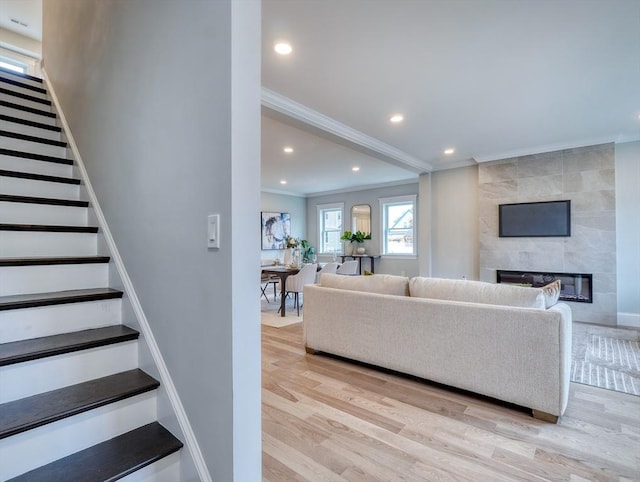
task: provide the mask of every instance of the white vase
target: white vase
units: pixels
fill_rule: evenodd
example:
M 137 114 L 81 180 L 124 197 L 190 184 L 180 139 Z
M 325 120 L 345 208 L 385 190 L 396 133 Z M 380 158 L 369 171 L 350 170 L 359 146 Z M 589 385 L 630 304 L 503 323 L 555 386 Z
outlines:
M 293 248 L 285 248 L 284 253 L 284 265 L 287 266 L 291 265 L 293 261 Z
M 362 255 L 364 255 L 366 253 L 366 249 L 363 245 L 359 245 L 356 250 L 357 254 Z
M 353 243 L 349 242 L 345 242 L 344 245 L 344 254 L 347 256 L 351 256 L 353 253 Z

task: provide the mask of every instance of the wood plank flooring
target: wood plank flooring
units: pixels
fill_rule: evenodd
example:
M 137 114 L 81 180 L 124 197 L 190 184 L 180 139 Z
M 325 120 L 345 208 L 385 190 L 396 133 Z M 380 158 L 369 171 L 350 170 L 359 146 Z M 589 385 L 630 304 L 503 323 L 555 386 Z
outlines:
M 381 481 L 640 481 L 640 397 L 572 383 L 568 408 L 557 426 L 533 419 L 527 410 L 425 382 L 321 355 L 307 355 L 302 344 L 302 323 L 282 328 L 262 327 L 263 481 Z

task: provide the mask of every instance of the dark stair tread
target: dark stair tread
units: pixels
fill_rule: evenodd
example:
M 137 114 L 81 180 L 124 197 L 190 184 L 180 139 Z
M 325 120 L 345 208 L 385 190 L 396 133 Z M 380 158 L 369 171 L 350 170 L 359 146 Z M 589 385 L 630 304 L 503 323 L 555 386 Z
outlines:
M 38 225 L 16 224 L 0 224 L 0 231 L 20 231 L 43 232 L 56 232 L 79 233 L 98 233 L 98 227 L 86 226 L 76 226 L 54 225 Z
M 73 165 L 73 160 L 67 158 L 52 156 L 15 150 L 12 149 L 0 148 L 0 154 L 15 157 L 25 158 L 61 164 Z
M 64 256 L 60 257 L 44 257 L 0 258 L 0 267 L 15 266 L 30 266 L 53 265 L 84 264 L 108 263 L 110 260 L 110 256 L 85 256 L 81 257 L 71 256 Z
M 0 421 L 0 439 L 15 435 L 81 413 L 153 390 L 159 386 L 159 382 L 138 368 L 100 378 L 1 404 L 0 409 L 1 416 Z
M 58 116 L 54 113 L 31 107 L 25 106 L 18 104 L 2 100 L 0 100 L 0 105 L 5 107 L 23 111 L 38 115 L 52 118 L 56 118 Z
M 0 93 L 2 94 L 9 95 L 29 101 L 46 105 L 51 105 L 51 101 L 30 95 L 21 93 L 20 92 L 16 92 L 10 89 L 7 89 L 0 87 Z
M 22 88 L 34 91 L 39 93 L 46 94 L 47 92 L 45 88 L 35 86 L 16 80 L 4 77 L 0 77 L 0 82 L 2 82 L 16 86 Z
M 0 176 L 17 178 L 34 180 L 39 181 L 51 182 L 55 182 L 67 184 L 72 184 L 79 185 L 82 183 L 79 179 L 55 176 L 38 174 L 26 172 L 19 171 L 3 170 L 0 169 Z
M 47 357 L 59 355 L 102 346 L 134 340 L 139 337 L 139 332 L 124 325 L 114 325 L 105 327 L 43 337 L 0 344 L 0 366 L 15 364 Z
M 19 309 L 72 303 L 105 300 L 122 298 L 124 292 L 110 288 L 92 288 L 94 289 L 70 290 L 53 292 L 29 294 L 15 295 L 0 297 L 0 311 L 14 309 Z
M 50 198 L 27 196 L 0 194 L 0 201 L 9 202 L 54 205 L 60 206 L 79 207 L 85 208 L 89 206 L 89 201 L 70 200 L 66 199 Z
M 42 78 L 32 76 L 28 74 L 22 73 L 17 72 L 6 69 L 0 67 L 0 73 L 2 73 L 12 75 L 18 77 L 27 79 L 41 83 L 43 83 L 43 82 Z
M 62 141 L 58 141 L 45 138 L 18 133 L 4 130 L 0 130 L 0 136 L 21 140 L 40 143 L 60 147 L 67 147 L 67 142 Z
M 18 124 L 20 124 L 32 127 L 51 131 L 60 132 L 62 131 L 61 127 L 55 125 L 51 125 L 20 118 L 8 115 L 0 114 L 0 120 L 2 120 Z
M 179 450 L 183 447 L 183 443 L 156 421 L 146 425 L 33 470 L 10 480 L 9 482 L 48 482 L 52 481 L 81 482 L 91 481 L 100 482 L 112 482 L 118 480 Z

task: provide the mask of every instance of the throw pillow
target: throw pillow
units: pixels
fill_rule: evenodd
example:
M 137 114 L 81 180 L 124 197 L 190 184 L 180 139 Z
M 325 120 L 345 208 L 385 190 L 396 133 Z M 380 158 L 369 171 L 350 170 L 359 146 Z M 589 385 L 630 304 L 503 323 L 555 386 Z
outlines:
M 554 305 L 558 302 L 561 290 L 561 280 L 556 280 L 542 287 L 544 296 L 546 309 Z

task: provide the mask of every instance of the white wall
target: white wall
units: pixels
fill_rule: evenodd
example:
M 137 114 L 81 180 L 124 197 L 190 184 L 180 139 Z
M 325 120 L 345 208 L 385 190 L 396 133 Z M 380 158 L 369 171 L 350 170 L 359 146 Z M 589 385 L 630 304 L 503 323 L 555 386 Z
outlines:
M 431 174 L 431 245 L 432 249 L 431 262 L 431 275 L 434 277 L 459 279 L 463 278 L 479 280 L 479 242 L 477 201 L 478 179 L 478 166 L 472 166 L 435 172 Z
M 58 95 L 117 246 L 193 428 L 213 480 L 261 480 L 259 298 L 246 296 L 246 287 L 257 283 L 259 256 L 255 247 L 260 240 L 254 213 L 259 212 L 260 2 L 223 0 L 190 2 L 159 2 L 152 0 L 58 0 L 44 3 L 44 65 Z M 221 249 L 206 249 L 206 218 L 211 213 L 221 214 Z M 161 409 L 160 417 L 169 429 L 176 431 L 175 421 Z
M 263 191 L 261 194 L 261 211 L 268 212 L 286 212 L 291 214 L 291 235 L 294 237 L 309 240 L 313 246 L 317 246 L 315 240 L 307 238 L 307 220 L 306 199 L 302 197 L 296 196 L 272 193 Z M 284 257 L 283 250 L 261 250 L 261 260 L 266 262 L 273 261 L 277 256 L 282 263 Z M 256 225 L 259 226 L 258 216 L 256 216 Z
M 636 326 L 640 327 L 640 141 L 627 143 L 616 144 L 615 151 L 616 215 L 617 276 L 618 324 Z
M 317 247 L 319 241 L 317 211 L 317 205 L 344 202 L 344 230 L 351 230 L 351 207 L 359 204 L 369 204 L 371 208 L 371 227 L 372 239 L 365 242 L 367 253 L 380 253 L 380 214 L 379 199 L 388 197 L 418 194 L 418 182 L 408 184 L 340 193 L 314 196 L 307 199 L 307 239 Z M 412 276 L 418 276 L 418 259 L 414 257 L 405 259 L 397 257 L 385 257 L 375 262 L 375 273 L 382 273 Z M 319 256 L 320 261 L 330 261 L 328 256 Z M 369 269 L 367 259 L 363 263 L 363 269 Z M 417 199 L 418 210 L 422 209 L 421 200 Z M 418 238 L 422 235 L 418 227 L 417 232 Z

